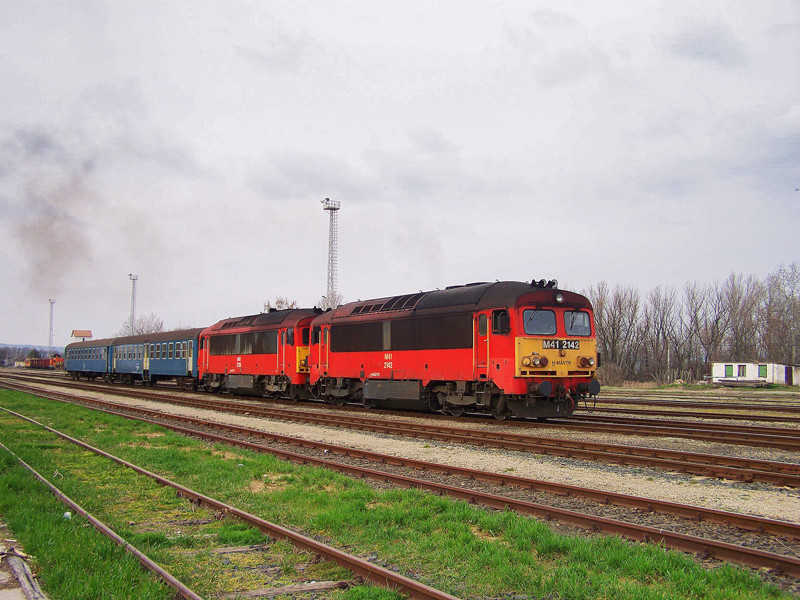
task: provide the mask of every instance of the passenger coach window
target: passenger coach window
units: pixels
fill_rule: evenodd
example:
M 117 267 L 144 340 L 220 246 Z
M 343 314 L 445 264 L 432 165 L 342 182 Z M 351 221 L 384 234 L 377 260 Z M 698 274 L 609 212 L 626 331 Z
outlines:
M 523 311 L 523 324 L 524 332 L 528 335 L 554 335 L 556 332 L 556 321 L 555 314 L 552 310 L 534 309 L 528 309 Z
M 566 311 L 564 314 L 565 326 L 566 334 L 570 336 L 589 336 L 591 333 L 591 327 L 589 315 L 587 312 L 579 311 Z

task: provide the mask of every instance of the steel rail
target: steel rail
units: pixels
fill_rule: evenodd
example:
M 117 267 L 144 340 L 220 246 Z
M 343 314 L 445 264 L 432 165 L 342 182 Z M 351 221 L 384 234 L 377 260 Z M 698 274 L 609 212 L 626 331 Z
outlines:
M 354 458 L 364 459 L 383 464 L 414 468 L 423 471 L 437 472 L 500 485 L 507 485 L 561 495 L 580 497 L 602 504 L 612 504 L 667 514 L 693 520 L 699 520 L 735 526 L 745 530 L 776 535 L 800 540 L 800 525 L 788 522 L 645 498 L 505 474 L 501 474 L 432 462 L 405 458 L 294 437 L 276 433 L 266 432 L 248 427 L 211 421 L 197 417 L 174 415 L 140 407 L 132 407 L 104 401 L 95 401 L 103 405 L 137 412 L 157 418 L 188 422 L 204 427 L 232 432 L 237 434 Z M 170 425 L 151 419 L 142 419 L 149 423 L 170 428 L 185 434 L 193 435 L 196 430 Z M 111 414 L 122 416 L 128 415 L 111 410 Z
M 7 447 L 0 442 L 0 447 L 14 458 L 38 480 L 47 486 L 53 495 L 77 513 L 82 515 L 98 530 L 139 560 L 143 566 L 163 580 L 165 584 L 174 589 L 179 596 L 188 600 L 204 600 L 197 594 L 170 573 L 125 540 L 104 523 L 92 515 L 45 478 Z M 18 417 L 27 418 L 7 410 Z
M 629 435 L 683 437 L 712 442 L 775 448 L 793 451 L 800 450 L 800 429 L 754 426 L 741 426 L 690 421 L 670 422 L 667 426 L 661 420 L 601 416 L 597 413 L 613 412 L 671 416 L 700 418 L 701 414 L 689 413 L 678 411 L 631 411 L 624 409 L 600 408 L 587 414 L 579 413 L 563 419 L 551 418 L 544 422 L 517 420 L 496 424 L 528 428 L 566 428 L 602 432 L 621 432 Z M 157 397 L 154 392 L 137 392 L 127 389 L 110 386 L 116 394 L 134 397 Z M 72 382 L 52 382 L 61 386 L 93 389 L 93 384 L 83 385 Z M 800 418 L 782 417 L 772 415 L 768 420 L 800 423 Z M 432 414 L 425 414 L 426 418 L 441 419 L 452 423 L 455 417 Z M 327 408 L 350 409 L 363 409 L 363 407 L 328 405 Z M 758 420 L 758 418 L 736 414 L 731 416 L 738 419 Z M 620 424 L 613 429 L 604 428 L 603 422 Z M 727 418 L 719 413 L 706 413 L 706 417 Z M 407 412 L 389 411 L 385 414 L 408 416 Z M 217 402 L 234 402 L 226 401 L 202 400 L 206 404 L 211 405 Z M 294 403 L 277 400 L 282 404 L 290 405 Z M 29 380 L 23 377 L 17 377 L 22 380 Z M 158 394 L 161 400 L 164 395 Z
M 735 411 L 744 411 L 794 413 L 800 412 L 800 404 L 788 404 L 775 401 L 769 404 L 724 402 L 716 400 L 700 400 L 696 402 L 689 400 L 675 400 L 647 397 L 638 398 L 624 397 L 598 397 L 585 404 L 600 404 L 639 405 L 646 404 L 652 406 L 681 407 L 688 407 L 694 409 L 717 408 Z
M 504 431 L 479 430 L 442 425 L 431 425 L 401 421 L 388 421 L 372 417 L 347 414 L 313 414 L 296 410 L 205 399 L 197 401 L 159 398 L 163 402 L 206 408 L 215 408 L 235 413 L 328 426 L 335 426 L 395 435 L 402 435 L 528 452 L 534 452 L 593 460 L 598 458 L 612 462 L 645 466 L 658 466 L 679 471 L 749 481 L 755 480 L 780 485 L 800 487 L 800 464 L 776 462 L 654 448 L 608 444 L 558 438 L 535 436 Z
M 212 400 L 205 397 L 198 400 L 166 398 L 162 395 L 151 395 L 156 400 L 177 405 L 208 409 L 216 408 L 233 413 L 328 426 L 338 426 L 352 429 L 497 448 L 508 450 L 546 454 L 585 460 L 602 460 L 618 464 L 661 468 L 684 473 L 750 482 L 759 482 L 790 487 L 800 487 L 800 464 L 768 461 L 636 446 L 625 446 L 559 438 L 551 438 L 504 432 L 469 429 L 449 426 L 431 425 L 398 421 L 389 422 L 371 417 L 351 415 L 312 413 L 302 411 L 228 401 Z M 143 397 L 150 396 L 145 392 L 134 392 L 129 390 L 120 395 Z M 93 399 L 82 399 L 89 403 Z
M 800 431 L 794 430 L 764 427 L 741 427 L 689 422 L 690 421 L 673 422 L 668 425 L 658 421 L 632 418 L 628 419 L 621 418 L 578 415 L 564 420 L 550 420 L 546 423 L 537 424 L 532 427 L 569 429 L 573 430 L 643 436 L 679 437 L 702 441 L 778 449 L 792 451 L 800 451 Z
M 411 598 L 422 600 L 459 600 L 458 598 L 355 556 L 349 554 L 304 535 L 266 520 L 182 485 L 52 428 L 22 414 L 0 407 L 4 411 L 33 424 L 78 446 L 113 461 L 153 480 L 161 485 L 175 489 L 179 495 L 198 505 L 205 506 L 236 517 L 254 526 L 274 539 L 288 540 L 297 547 L 317 554 L 347 568 L 367 582 L 406 594 Z M 230 445 L 233 440 L 214 435 Z M 199 432 L 194 431 L 193 435 L 198 436 Z
M 708 412 L 693 410 L 643 409 L 637 408 L 619 408 L 600 406 L 589 409 L 581 407 L 573 414 L 571 418 L 596 415 L 603 416 L 607 414 L 639 415 L 650 416 L 707 419 L 732 420 L 762 422 L 791 423 L 800 423 L 800 416 L 770 415 L 747 414 L 716 412 Z
M 290 461 L 332 469 L 357 477 L 366 477 L 380 481 L 433 492 L 502 510 L 510 510 L 547 519 L 554 519 L 576 525 L 589 530 L 621 535 L 631 540 L 661 544 L 675 549 L 759 568 L 765 568 L 794 577 L 800 577 L 800 559 L 737 545 L 625 522 L 603 517 L 591 516 L 579 512 L 510 498 L 385 472 L 342 464 L 331 460 L 294 453 L 224 436 L 202 432 L 175 425 L 153 423 L 185 434 L 241 447 L 260 452 L 266 452 Z M 201 503 L 207 503 L 204 496 L 190 491 L 187 496 Z M 75 440 L 80 445 L 95 452 L 88 444 Z M 121 459 L 106 455 L 122 464 L 127 464 Z M 58 435 L 71 439 L 63 433 L 52 431 Z M 218 510 L 228 510 L 227 505 L 222 505 Z M 153 474 L 157 481 L 164 478 Z M 177 489 L 181 489 L 179 485 L 170 483 Z M 142 468 L 130 465 L 138 471 Z

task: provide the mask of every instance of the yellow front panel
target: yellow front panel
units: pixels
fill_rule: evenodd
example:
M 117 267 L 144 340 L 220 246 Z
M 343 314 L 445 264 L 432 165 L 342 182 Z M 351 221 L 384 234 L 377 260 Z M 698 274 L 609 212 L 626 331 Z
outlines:
M 308 359 L 310 352 L 310 348 L 307 346 L 299 346 L 296 348 L 297 362 L 297 373 L 308 373 L 309 371 Z
M 561 339 L 557 341 L 570 343 L 579 342 L 579 349 L 569 349 L 545 348 L 545 346 L 554 342 L 556 338 L 539 338 L 517 337 L 515 362 L 516 370 L 516 377 L 553 376 L 561 377 L 576 376 L 593 376 L 597 367 L 579 367 L 579 358 L 583 357 L 597 359 L 596 342 L 593 338 L 575 340 L 571 339 Z M 545 367 L 527 366 L 523 364 L 523 360 L 527 358 L 533 359 L 535 357 L 546 357 L 548 362 Z M 581 374 L 574 374 L 578 370 Z

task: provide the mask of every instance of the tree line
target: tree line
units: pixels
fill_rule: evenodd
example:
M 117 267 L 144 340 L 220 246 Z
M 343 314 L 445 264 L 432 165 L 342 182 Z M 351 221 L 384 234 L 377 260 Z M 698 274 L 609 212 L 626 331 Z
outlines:
M 598 349 L 602 356 L 600 375 L 603 384 L 616 385 L 625 380 L 652 381 L 662 384 L 681 379 L 688 382 L 699 380 L 710 374 L 711 363 L 733 361 L 796 364 L 800 350 L 800 268 L 796 262 L 787 267 L 782 265 L 763 280 L 734 273 L 724 280 L 710 284 L 688 283 L 680 290 L 673 287 L 655 287 L 645 297 L 633 287 L 617 285 L 613 289 L 603 280 L 583 292 L 594 306 Z

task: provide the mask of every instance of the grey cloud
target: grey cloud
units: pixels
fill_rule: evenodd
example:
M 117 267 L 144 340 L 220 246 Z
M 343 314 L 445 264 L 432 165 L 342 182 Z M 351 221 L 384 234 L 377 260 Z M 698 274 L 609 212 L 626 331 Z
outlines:
M 552 88 L 576 84 L 606 73 L 610 68 L 610 59 L 606 53 L 592 48 L 563 51 L 543 57 L 534 69 L 534 77 L 539 84 L 546 88 Z
M 711 63 L 721 67 L 735 67 L 745 64 L 747 57 L 745 45 L 726 27 L 717 23 L 711 24 L 696 24 L 686 27 L 675 33 L 668 42 L 670 51 L 680 57 Z
M 409 131 L 409 136 L 415 147 L 424 152 L 434 154 L 453 154 L 458 152 L 458 146 L 448 139 L 438 130 L 431 128 L 421 128 Z
M 565 29 L 577 24 L 577 20 L 568 14 L 544 9 L 542 10 L 537 10 L 532 13 L 533 20 L 542 27 L 556 29 Z
M 350 200 L 359 201 L 374 199 L 373 191 L 378 187 L 347 162 L 318 154 L 294 154 L 269 158 L 263 166 L 259 166 L 258 171 L 249 176 L 250 186 L 267 199 L 277 201 L 289 199 L 313 197 L 321 199 L 325 197 L 346 197 Z
M 247 61 L 260 68 L 271 70 L 294 70 L 301 66 L 311 54 L 312 45 L 309 41 L 291 36 L 284 33 L 278 33 L 266 37 L 263 47 L 248 46 L 237 44 L 233 45 L 235 52 Z

